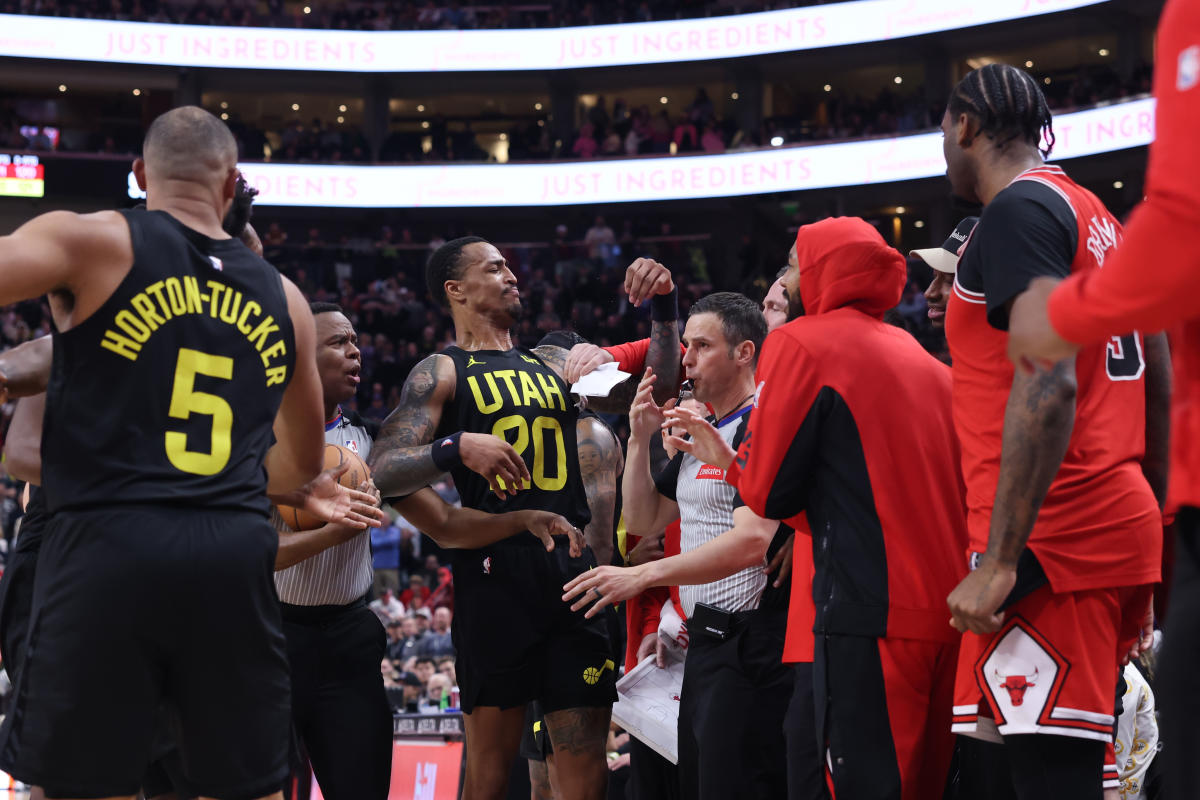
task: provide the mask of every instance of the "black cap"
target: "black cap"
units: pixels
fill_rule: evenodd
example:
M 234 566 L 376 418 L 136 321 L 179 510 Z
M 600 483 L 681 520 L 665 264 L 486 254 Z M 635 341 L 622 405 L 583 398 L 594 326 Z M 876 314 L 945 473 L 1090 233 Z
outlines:
M 971 216 L 961 220 L 941 247 L 915 250 L 911 251 L 910 255 L 921 259 L 933 269 L 943 273 L 952 274 L 956 272 L 959 251 L 968 238 L 980 218 Z

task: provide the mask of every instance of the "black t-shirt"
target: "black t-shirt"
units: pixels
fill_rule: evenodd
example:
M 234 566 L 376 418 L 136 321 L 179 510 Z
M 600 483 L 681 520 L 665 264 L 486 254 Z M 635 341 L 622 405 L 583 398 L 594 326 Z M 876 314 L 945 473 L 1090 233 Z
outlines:
M 971 236 L 959 262 L 956 280 L 962 290 L 986 299 L 988 321 L 995 329 L 1008 330 L 1008 303 L 1025 290 L 1034 278 L 1044 276 L 1063 278 L 1069 276 L 1078 243 L 1078 230 L 1074 213 L 1068 202 L 1053 188 L 1037 181 L 1018 180 L 1000 192 L 986 208 Z

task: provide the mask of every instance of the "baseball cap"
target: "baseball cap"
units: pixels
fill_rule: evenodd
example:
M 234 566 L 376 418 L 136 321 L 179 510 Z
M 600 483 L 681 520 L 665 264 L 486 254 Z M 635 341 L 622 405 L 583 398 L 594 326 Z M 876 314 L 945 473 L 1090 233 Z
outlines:
M 978 221 L 978 217 L 971 216 L 961 220 L 941 247 L 921 249 L 911 251 L 910 255 L 921 259 L 933 269 L 948 274 L 955 274 L 957 266 L 959 250 L 965 242 Z

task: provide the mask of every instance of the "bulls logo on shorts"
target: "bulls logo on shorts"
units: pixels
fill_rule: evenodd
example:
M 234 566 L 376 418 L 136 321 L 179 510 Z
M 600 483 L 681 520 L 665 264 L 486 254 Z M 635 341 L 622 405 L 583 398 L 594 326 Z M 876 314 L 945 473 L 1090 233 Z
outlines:
M 993 699 L 998 716 L 996 722 L 1002 732 L 1026 732 L 1043 723 L 1044 712 L 1053 705 L 1069 670 L 1069 665 L 1040 634 L 1021 617 L 1017 616 L 1010 621 L 1008 630 L 998 635 L 978 666 L 977 678 Z

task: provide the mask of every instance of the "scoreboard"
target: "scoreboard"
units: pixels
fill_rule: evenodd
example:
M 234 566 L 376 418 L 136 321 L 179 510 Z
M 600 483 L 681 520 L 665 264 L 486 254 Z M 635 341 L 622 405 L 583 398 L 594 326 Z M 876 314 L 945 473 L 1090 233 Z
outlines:
M 24 154 L 0 154 L 0 196 L 38 198 L 44 197 L 44 166 L 36 155 Z

